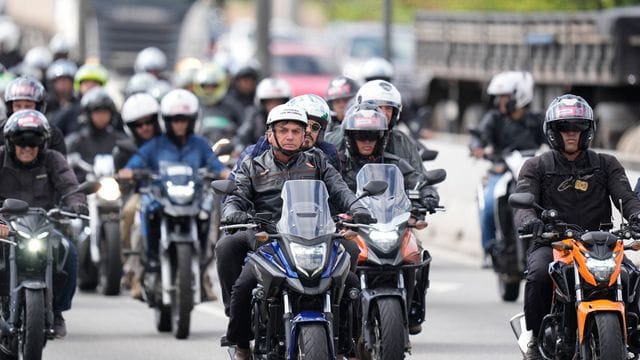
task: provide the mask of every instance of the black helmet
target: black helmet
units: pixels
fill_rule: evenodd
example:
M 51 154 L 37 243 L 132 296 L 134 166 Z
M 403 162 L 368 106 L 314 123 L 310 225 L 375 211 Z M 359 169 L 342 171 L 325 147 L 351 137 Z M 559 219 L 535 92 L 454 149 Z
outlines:
M 43 157 L 48 145 L 50 134 L 50 126 L 48 120 L 41 112 L 34 110 L 20 110 L 10 116 L 3 128 L 3 133 L 9 154 L 15 159 L 15 145 L 37 145 L 39 149 L 38 158 Z
M 382 155 L 387 143 L 389 129 L 387 123 L 386 115 L 380 111 L 376 105 L 369 103 L 361 103 L 353 106 L 347 110 L 345 117 L 343 121 L 345 145 L 349 155 L 354 158 L 360 156 L 355 141 L 359 138 L 378 140 L 374 150 L 372 156 L 377 158 Z
M 578 145 L 580 150 L 584 150 L 588 148 L 590 143 L 594 136 L 596 128 L 592 108 L 582 97 L 570 94 L 566 94 L 554 99 L 548 107 L 546 113 L 544 124 L 544 130 L 548 143 L 553 149 L 560 150 L 564 150 L 564 142 L 560 134 L 563 128 L 570 130 L 581 132 L 579 143 Z
M 115 113 L 115 103 L 106 91 L 101 87 L 94 87 L 84 95 L 81 100 L 81 106 L 83 110 L 87 113 L 91 112 L 98 109 L 107 109 L 114 113 Z
M 21 76 L 11 81 L 7 86 L 4 95 L 4 100 L 7 107 L 7 116 L 9 116 L 13 113 L 12 106 L 13 101 L 18 100 L 26 100 L 35 102 L 36 106 L 35 109 L 43 113 L 45 112 L 45 90 L 43 85 L 35 78 L 27 76 Z
M 346 98 L 349 99 L 355 97 L 359 89 L 359 86 L 356 81 L 348 77 L 340 75 L 331 80 L 329 84 L 327 89 L 325 98 L 331 108 L 332 106 L 332 101 L 338 99 L 342 99 Z

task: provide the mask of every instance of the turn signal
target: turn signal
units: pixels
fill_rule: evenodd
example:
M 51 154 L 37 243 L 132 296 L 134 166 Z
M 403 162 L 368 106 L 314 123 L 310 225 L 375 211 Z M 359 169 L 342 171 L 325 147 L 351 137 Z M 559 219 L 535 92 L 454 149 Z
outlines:
M 269 240 L 269 236 L 266 232 L 262 231 L 264 232 L 259 232 L 255 234 L 255 237 L 257 241 L 263 243 Z
M 416 229 L 421 230 L 427 227 L 428 225 L 428 223 L 426 221 L 422 220 L 418 220 L 417 222 L 416 220 L 415 227 Z
M 353 240 L 357 237 L 357 233 L 356 232 L 351 230 L 347 230 L 342 234 L 345 239 L 348 240 Z

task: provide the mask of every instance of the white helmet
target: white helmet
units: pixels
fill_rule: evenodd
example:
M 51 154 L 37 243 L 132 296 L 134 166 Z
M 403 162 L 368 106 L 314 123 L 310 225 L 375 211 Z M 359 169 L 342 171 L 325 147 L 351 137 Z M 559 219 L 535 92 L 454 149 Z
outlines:
M 494 75 L 489 84 L 487 88 L 487 94 L 493 96 L 508 95 L 512 95 L 515 89 L 516 83 L 513 71 L 507 71 Z
M 534 81 L 533 77 L 531 73 L 526 71 L 516 72 L 517 83 L 514 94 L 515 104 L 516 109 L 523 108 L 531 103 L 533 99 L 534 91 Z
M 487 89 L 488 95 L 495 96 L 507 95 L 511 97 L 509 112 L 522 108 L 530 104 L 533 99 L 534 85 L 534 81 L 531 73 L 524 71 L 508 71 L 497 74 L 493 77 Z
M 255 102 L 257 106 L 260 106 L 263 100 L 272 99 L 283 99 L 284 101 L 288 101 L 292 95 L 291 89 L 287 81 L 283 79 L 273 78 L 265 78 L 257 85 L 256 89 Z
M 45 69 L 53 62 L 53 57 L 51 53 L 48 48 L 42 46 L 34 47 L 27 51 L 24 58 L 24 65 L 28 67 L 40 69 Z
M 19 45 L 21 36 L 21 30 L 15 22 L 6 17 L 0 18 L 0 50 L 5 53 L 13 51 L 18 50 Z
M 149 72 L 154 71 L 161 72 L 165 70 L 167 66 L 167 60 L 166 56 L 163 51 L 155 47 L 147 47 L 139 52 L 135 60 L 134 69 L 136 73 L 141 72 Z
M 266 123 L 267 127 L 273 126 L 276 123 L 282 121 L 295 121 L 301 123 L 305 129 L 308 123 L 306 114 L 305 110 L 300 107 L 296 105 L 288 104 L 282 104 L 276 106 L 269 112 Z
M 71 51 L 71 44 L 62 33 L 58 33 L 50 40 L 49 44 L 49 48 L 50 52 L 54 55 L 69 54 Z
M 394 74 L 394 68 L 392 64 L 387 60 L 383 58 L 379 57 L 373 57 L 365 62 L 362 69 L 362 77 L 365 82 L 373 80 L 379 80 L 392 81 Z
M 172 117 L 181 116 L 189 118 L 189 133 L 193 133 L 196 126 L 196 122 L 199 117 L 199 113 L 200 109 L 197 97 L 189 91 L 182 89 L 174 89 L 167 93 L 162 99 L 160 105 L 160 109 L 162 120 L 160 123 L 163 131 L 170 133 L 170 126 L 167 126 L 167 122 L 171 121 Z
M 127 98 L 122 107 L 121 116 L 125 125 L 124 129 L 128 136 L 135 138 L 136 136 L 132 130 L 131 127 L 133 123 L 142 118 L 149 116 L 153 116 L 156 121 L 160 108 L 159 104 L 150 94 L 144 93 L 136 93 Z
M 393 108 L 393 114 L 391 119 L 389 119 L 389 129 L 394 127 L 402 110 L 402 99 L 400 93 L 393 84 L 383 80 L 374 80 L 366 83 L 361 87 L 356 95 L 356 104 L 368 103 L 372 103 L 378 106 L 389 106 Z

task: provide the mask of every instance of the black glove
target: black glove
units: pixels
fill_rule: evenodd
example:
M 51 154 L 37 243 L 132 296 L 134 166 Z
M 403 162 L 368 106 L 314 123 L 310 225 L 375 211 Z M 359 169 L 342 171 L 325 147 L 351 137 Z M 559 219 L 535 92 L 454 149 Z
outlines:
M 229 224 L 245 224 L 248 220 L 248 214 L 245 212 L 240 211 L 236 211 L 226 216 L 222 219 L 222 223 Z
M 375 223 L 378 221 L 376 219 L 372 217 L 370 213 L 367 211 L 359 211 L 354 213 L 352 218 L 354 223 L 359 224 L 370 224 Z
M 422 197 L 421 202 L 422 206 L 426 208 L 429 213 L 434 213 L 436 208 L 439 206 L 439 201 L 436 197 L 432 196 L 427 196 L 423 198 Z
M 543 221 L 538 218 L 532 218 L 528 220 L 527 220 L 523 226 L 523 230 L 525 233 L 532 234 L 535 238 L 539 238 L 541 237 L 543 232 L 544 232 L 544 225 Z
M 72 212 L 82 215 L 89 215 L 89 210 L 87 206 L 85 204 L 81 203 L 78 203 L 71 205 L 71 208 Z
M 640 212 L 629 216 L 628 220 L 632 231 L 635 232 L 640 232 Z

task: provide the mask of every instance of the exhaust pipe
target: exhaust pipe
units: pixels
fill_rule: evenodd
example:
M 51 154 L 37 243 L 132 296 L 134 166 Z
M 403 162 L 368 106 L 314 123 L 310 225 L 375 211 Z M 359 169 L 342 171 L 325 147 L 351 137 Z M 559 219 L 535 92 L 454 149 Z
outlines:
M 512 329 L 517 340 L 518 345 L 523 355 L 527 352 L 528 348 L 528 344 L 532 338 L 533 334 L 531 330 L 527 330 L 526 325 L 525 317 L 524 313 L 519 313 L 512 317 L 509 321 Z

